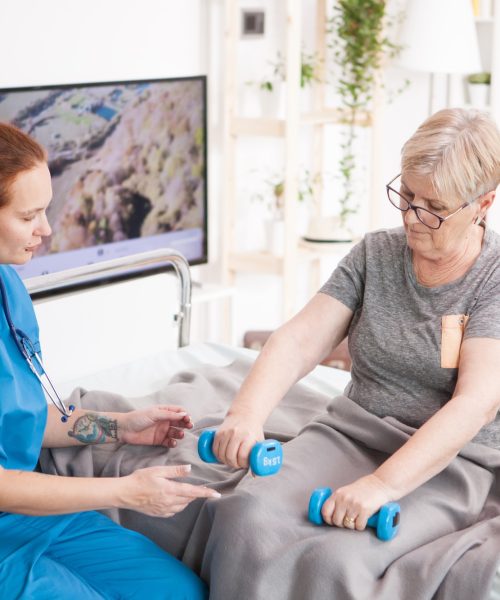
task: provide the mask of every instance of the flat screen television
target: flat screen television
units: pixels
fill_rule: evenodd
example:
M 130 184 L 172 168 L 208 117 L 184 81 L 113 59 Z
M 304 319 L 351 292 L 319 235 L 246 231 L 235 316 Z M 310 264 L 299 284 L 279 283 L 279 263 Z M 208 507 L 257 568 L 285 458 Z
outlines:
M 38 140 L 47 150 L 53 188 L 53 199 L 48 210 L 48 218 L 53 231 L 30 262 L 17 268 L 22 279 L 164 247 L 171 247 L 181 252 L 192 265 L 207 262 L 207 179 L 206 76 L 182 78 L 61 85 L 0 89 L 0 120 L 12 123 Z M 153 267 L 120 274 L 119 278 L 148 274 L 160 269 Z M 90 285 L 104 282 L 94 280 Z

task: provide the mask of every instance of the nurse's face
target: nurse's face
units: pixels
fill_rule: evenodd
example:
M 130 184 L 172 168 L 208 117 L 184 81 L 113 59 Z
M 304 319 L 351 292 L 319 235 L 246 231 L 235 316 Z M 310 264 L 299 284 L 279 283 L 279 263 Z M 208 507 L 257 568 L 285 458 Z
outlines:
M 29 261 L 37 247 L 41 244 L 42 238 L 51 234 L 51 229 L 46 218 L 46 210 L 52 198 L 52 188 L 49 170 L 46 164 L 41 163 L 32 169 L 19 174 L 10 188 L 9 201 L 0 208 L 0 263 L 7 264 L 23 264 Z

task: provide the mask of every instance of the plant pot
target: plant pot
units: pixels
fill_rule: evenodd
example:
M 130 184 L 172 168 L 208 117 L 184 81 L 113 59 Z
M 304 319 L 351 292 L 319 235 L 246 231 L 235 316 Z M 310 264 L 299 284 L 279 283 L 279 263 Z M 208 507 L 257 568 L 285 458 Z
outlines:
M 312 100 L 313 95 L 312 86 L 308 86 L 300 89 L 300 110 L 302 114 L 310 114 L 313 110 L 313 98 Z
M 266 246 L 266 250 L 273 255 L 280 257 L 284 255 L 285 235 L 285 229 L 284 220 L 269 219 L 264 221 Z
M 259 91 L 259 95 L 261 110 L 261 116 L 265 118 L 281 118 L 284 114 L 284 85 L 277 83 L 274 86 L 272 91 L 261 89 Z
M 351 242 L 353 238 L 352 233 L 347 226 L 342 224 L 340 218 L 336 216 L 332 217 L 317 216 L 312 218 L 311 216 L 306 234 L 303 239 L 308 242 L 319 243 L 342 243 Z
M 258 118 L 261 114 L 261 106 L 260 99 L 255 92 L 255 88 L 252 89 L 247 86 L 242 86 L 238 95 L 238 114 L 247 118 Z
M 488 107 L 489 103 L 489 97 L 490 85 L 483 83 L 468 83 L 468 87 L 469 99 L 471 105 L 477 108 L 484 108 Z

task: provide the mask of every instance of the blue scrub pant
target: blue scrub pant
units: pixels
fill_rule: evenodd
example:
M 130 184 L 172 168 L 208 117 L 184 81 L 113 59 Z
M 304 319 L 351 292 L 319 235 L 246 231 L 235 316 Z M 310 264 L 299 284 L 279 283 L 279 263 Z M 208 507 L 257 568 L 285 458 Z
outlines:
M 37 517 L 0 513 L 0 598 L 7 600 L 35 600 L 140 599 L 203 599 L 208 597 L 206 586 L 194 573 L 179 561 L 165 552 L 150 540 L 142 535 L 122 527 L 97 512 L 87 512 L 67 515 Z

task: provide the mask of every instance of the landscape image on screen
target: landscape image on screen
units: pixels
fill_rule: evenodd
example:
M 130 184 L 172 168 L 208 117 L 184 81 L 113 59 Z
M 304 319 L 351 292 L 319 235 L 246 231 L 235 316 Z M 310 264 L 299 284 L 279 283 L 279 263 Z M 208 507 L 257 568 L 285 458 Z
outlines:
M 189 79 L 55 87 L 25 90 L 0 90 L 0 120 L 9 121 L 34 137 L 46 148 L 53 187 L 53 199 L 47 211 L 53 232 L 30 263 L 18 269 L 22 276 L 31 276 L 165 246 L 177 248 L 192 262 L 202 261 L 205 254 L 206 210 L 205 99 L 204 79 Z

